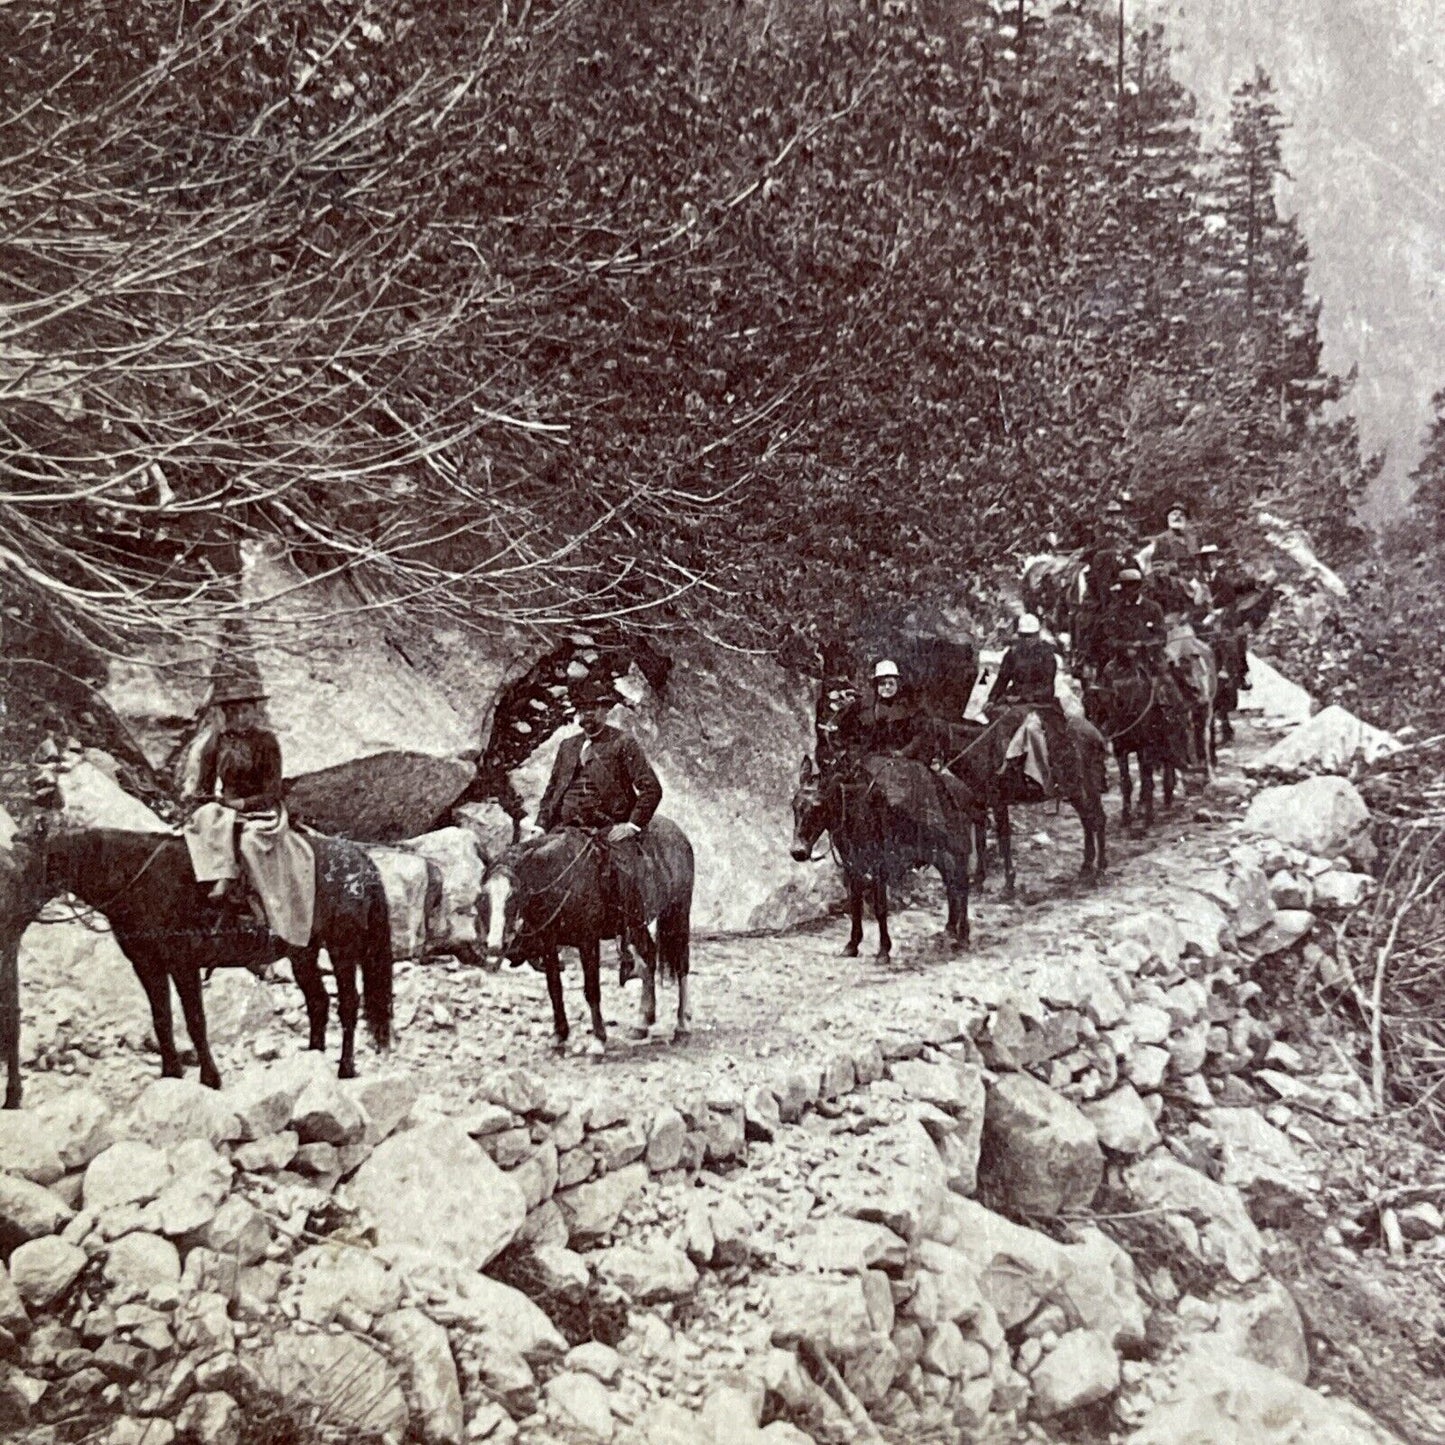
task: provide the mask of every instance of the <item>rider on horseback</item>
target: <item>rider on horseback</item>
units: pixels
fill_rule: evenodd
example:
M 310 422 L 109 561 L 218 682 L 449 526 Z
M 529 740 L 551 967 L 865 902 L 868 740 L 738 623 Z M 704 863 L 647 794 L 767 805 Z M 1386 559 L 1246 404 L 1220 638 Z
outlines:
M 1166 651 L 1168 637 L 1163 610 L 1143 594 L 1143 577 L 1137 568 L 1127 568 L 1120 572 L 1118 600 L 1104 620 L 1104 675 L 1141 671 L 1153 681 L 1160 704 L 1171 721 L 1171 730 L 1177 727 L 1188 738 L 1186 701 L 1169 667 Z
M 310 942 L 315 896 L 314 856 L 309 846 L 291 831 L 284 799 L 280 743 L 264 716 L 265 693 L 257 664 L 244 650 L 224 651 L 213 667 L 207 719 L 182 757 L 182 795 L 199 802 L 183 829 L 197 882 L 213 884 L 208 897 L 217 902 L 230 898 L 241 885 L 243 862 L 269 928 L 286 942 L 303 947 Z
M 837 738 L 842 751 L 855 758 L 865 755 L 900 755 L 917 741 L 925 721 L 908 692 L 904 690 L 897 662 L 884 658 L 876 663 L 873 673 L 873 699 L 867 703 L 854 699 L 837 717 Z
M 572 687 L 571 698 L 582 732 L 561 742 L 545 793 L 538 808 L 537 824 L 545 833 L 571 827 L 593 832 L 606 854 L 602 874 L 604 910 L 617 927 L 613 935 L 620 939 L 620 981 L 625 983 L 632 973 L 627 939 L 647 924 L 637 877 L 640 855 L 638 839 L 655 814 L 663 795 L 660 782 L 636 740 L 608 723 L 608 714 L 620 698 L 607 680 L 589 678 Z
M 986 703 L 988 709 L 1013 703 L 1042 708 L 1058 708 L 1055 689 L 1058 661 L 1056 650 L 1042 639 L 1039 619 L 1031 613 L 1023 613 L 1016 623 L 1017 640 L 1006 651 Z

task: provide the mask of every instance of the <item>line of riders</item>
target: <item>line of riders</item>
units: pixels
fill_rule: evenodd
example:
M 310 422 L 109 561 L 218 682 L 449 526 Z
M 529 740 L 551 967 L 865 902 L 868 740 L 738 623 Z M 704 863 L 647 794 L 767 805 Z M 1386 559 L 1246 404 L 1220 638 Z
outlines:
M 1025 594 L 1070 640 L 1071 667 L 1089 692 L 1128 678 L 1142 678 L 1181 746 L 1181 766 L 1201 763 L 1187 715 L 1192 701 L 1170 654 L 1171 624 L 1208 633 L 1222 675 L 1247 688 L 1244 635 L 1259 589 L 1228 576 L 1218 547 L 1201 545 L 1182 503 L 1170 508 L 1165 531 L 1132 556 L 1124 538 L 1122 505 L 1113 502 L 1104 520 L 1105 534 L 1093 547 L 1065 558 L 1035 559 L 1025 571 Z M 286 816 L 279 742 L 266 721 L 260 671 L 243 651 L 230 650 L 217 660 L 208 713 L 180 764 L 182 792 L 193 805 L 184 835 L 196 876 L 218 901 L 233 892 L 281 939 L 302 946 L 312 937 L 315 861 Z M 561 743 L 532 835 L 582 828 L 603 850 L 603 906 L 621 950 L 621 980 L 633 975 L 628 939 L 648 915 L 642 840 L 662 798 L 662 786 L 637 740 L 607 722 L 619 696 L 610 680 L 594 676 L 572 686 L 571 701 L 582 731 Z M 963 644 L 949 675 L 911 688 L 895 658 L 880 658 L 872 670 L 872 697 L 861 697 L 847 676 L 825 677 L 818 700 L 815 755 L 820 773 L 880 777 L 877 760 L 899 757 L 927 764 L 938 780 L 936 799 L 895 793 L 893 800 L 952 830 L 979 811 L 956 787 L 958 726 L 977 675 L 976 652 Z M 1026 721 L 1009 740 L 1001 762 L 1014 770 L 1016 801 L 1036 801 L 1068 790 L 1054 772 L 1077 739 L 1058 699 L 1059 650 L 1046 639 L 1036 612 L 1023 613 L 987 698 L 987 714 L 1021 708 Z

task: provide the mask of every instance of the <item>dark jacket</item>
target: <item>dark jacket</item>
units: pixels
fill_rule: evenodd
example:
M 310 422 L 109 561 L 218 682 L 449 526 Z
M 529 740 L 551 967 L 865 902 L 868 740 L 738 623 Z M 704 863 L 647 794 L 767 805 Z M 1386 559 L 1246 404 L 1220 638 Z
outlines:
M 635 738 L 607 725 L 593 745 L 586 764 L 581 761 L 585 735 L 566 738 L 559 747 L 552 774 L 538 810 L 537 823 L 545 832 L 566 824 L 599 827 L 629 821 L 640 828 L 647 826 L 660 804 L 663 788 Z
M 213 798 L 219 785 L 220 798 L 228 806 L 246 812 L 274 807 L 282 801 L 284 788 L 280 745 L 274 733 L 265 729 L 224 730 L 204 746 L 199 760 L 198 795 L 204 799 Z
M 1158 604 L 1145 597 L 1136 602 L 1118 602 L 1107 612 L 1104 622 L 1105 650 L 1110 660 L 1124 661 L 1132 654 L 1142 654 L 1152 665 L 1162 666 L 1167 635 L 1164 613 Z
M 837 736 L 841 746 L 851 752 L 870 754 L 900 754 L 918 739 L 926 721 L 908 696 L 902 693 L 890 702 L 876 698 L 866 703 L 859 701 L 851 705 L 839 716 Z
M 1058 659 L 1054 648 L 1040 638 L 1028 637 L 1015 642 L 1006 652 L 988 698 L 989 706 L 1010 701 L 1040 706 L 1053 706 L 1056 700 L 1055 685 Z

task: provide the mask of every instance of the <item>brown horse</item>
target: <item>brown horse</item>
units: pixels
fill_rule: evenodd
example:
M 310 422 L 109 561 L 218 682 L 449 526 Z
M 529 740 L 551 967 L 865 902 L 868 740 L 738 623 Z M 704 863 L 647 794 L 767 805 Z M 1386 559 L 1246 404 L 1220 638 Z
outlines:
M 851 928 L 842 956 L 857 957 L 862 937 L 862 915 L 865 892 L 870 896 L 879 934 L 877 957 L 885 962 L 891 955 L 892 943 L 887 924 L 887 887 L 917 866 L 936 866 L 948 895 L 945 935 L 965 949 L 969 943 L 967 841 L 922 820 L 939 809 L 901 808 L 890 801 L 884 788 L 864 771 L 852 775 L 838 768 L 822 774 L 805 756 L 792 803 L 794 831 L 791 853 L 798 862 L 808 861 L 819 838 L 827 831 L 841 860 L 849 898 Z M 916 788 L 934 789 L 933 776 L 923 764 L 901 759 L 891 759 L 903 775 L 914 774 Z
M 1086 713 L 1108 741 L 1118 766 L 1122 801 L 1121 823 L 1126 829 L 1132 827 L 1133 782 L 1128 761 L 1131 755 L 1138 760 L 1145 829 L 1154 825 L 1154 774 L 1156 767 L 1161 770 L 1165 807 L 1172 806 L 1176 782 L 1176 771 L 1183 761 L 1183 738 L 1159 698 L 1157 682 L 1141 667 L 1106 673 L 1099 683 L 1087 689 L 1085 701 Z
M 1004 870 L 1006 896 L 1013 896 L 1016 881 L 1012 856 L 1010 807 L 1035 804 L 1058 798 L 1069 802 L 1079 817 L 1084 836 L 1083 878 L 1093 878 L 1107 867 L 1106 822 L 1102 798 L 1107 788 L 1105 741 L 1085 719 L 1061 717 L 1051 726 L 1049 768 L 1052 786 L 1047 794 L 1007 755 L 1012 739 L 1032 708 L 1013 705 L 982 724 L 974 722 L 936 728 L 929 746 L 975 798 L 988 807 L 994 816 Z M 982 881 L 984 858 L 980 848 L 977 879 Z
M 196 883 L 185 840 L 177 836 L 100 828 L 54 829 L 43 823 L 35 835 L 16 840 L 19 873 L 0 878 L 0 949 L 0 1024 L 8 1070 L 6 1108 L 19 1108 L 19 979 L 15 958 L 21 933 L 56 895 L 72 894 L 88 911 L 105 916 L 148 997 L 165 1078 L 184 1075 L 174 1038 L 170 990 L 174 984 L 205 1086 L 220 1088 L 220 1074 L 208 1047 L 201 974 L 218 967 L 258 967 L 287 956 L 306 1002 L 310 1031 L 308 1048 L 324 1052 L 329 1003 L 316 958 L 325 947 L 334 970 L 343 1037 L 339 1077 L 356 1077 L 354 1042 L 359 1006 L 376 1047 L 389 1047 L 392 1009 L 392 963 L 387 905 L 381 879 L 368 855 L 348 841 L 310 835 L 316 858 L 316 906 L 312 942 L 304 947 L 290 946 L 249 917 L 209 899 L 206 885 Z
M 545 973 L 552 1006 L 557 1049 L 563 1049 L 570 1034 L 562 988 L 560 948 L 571 947 L 578 951 L 594 1037 L 588 1052 L 603 1054 L 607 1036 L 601 1009 L 600 944 L 617 931 L 604 906 L 603 871 L 607 864 L 604 847 L 593 832 L 571 828 L 508 849 L 488 867 L 481 886 L 488 958 L 539 962 Z M 685 834 L 671 819 L 656 815 L 637 840 L 630 859 L 647 923 L 656 920 L 656 939 L 645 926 L 628 935 L 641 956 L 643 988 L 639 1035 L 656 1022 L 656 974 L 678 983 L 677 1035 L 686 1034 L 689 1024 L 690 913 L 694 879 L 693 850 Z

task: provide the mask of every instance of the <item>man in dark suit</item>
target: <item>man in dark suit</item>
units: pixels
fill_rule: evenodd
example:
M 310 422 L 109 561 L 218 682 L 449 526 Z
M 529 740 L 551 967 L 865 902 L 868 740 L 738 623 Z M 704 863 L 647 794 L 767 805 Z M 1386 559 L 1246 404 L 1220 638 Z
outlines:
M 619 698 L 609 682 L 587 678 L 572 690 L 572 701 L 582 733 L 562 740 L 537 816 L 537 824 L 545 833 L 572 826 L 594 831 L 606 850 L 607 862 L 603 872 L 604 905 L 610 917 L 615 918 L 621 953 L 621 982 L 632 976 L 627 941 L 631 931 L 647 926 L 635 876 L 638 857 L 636 840 L 654 816 L 662 797 L 662 786 L 636 739 L 607 723 L 607 716 Z

